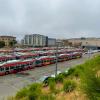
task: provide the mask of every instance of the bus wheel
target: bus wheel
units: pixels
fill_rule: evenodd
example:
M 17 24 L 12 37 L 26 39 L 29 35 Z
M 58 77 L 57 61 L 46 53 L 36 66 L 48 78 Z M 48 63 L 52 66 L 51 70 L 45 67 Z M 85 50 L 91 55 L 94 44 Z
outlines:
M 9 73 L 9 71 L 5 72 L 5 75 L 8 75 Z

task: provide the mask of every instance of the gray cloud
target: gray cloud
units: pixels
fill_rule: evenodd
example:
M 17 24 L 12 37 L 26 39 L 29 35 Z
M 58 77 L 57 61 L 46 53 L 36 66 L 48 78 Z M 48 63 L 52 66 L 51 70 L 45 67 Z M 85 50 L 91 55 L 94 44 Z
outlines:
M 0 0 L 0 35 L 14 35 L 20 38 L 26 34 L 35 33 L 47 35 L 50 37 L 65 38 L 77 37 L 81 37 L 85 36 L 87 37 L 91 37 L 95 36 L 96 37 L 100 37 L 100 32 L 99 28 L 100 24 L 100 1 L 98 0 Z

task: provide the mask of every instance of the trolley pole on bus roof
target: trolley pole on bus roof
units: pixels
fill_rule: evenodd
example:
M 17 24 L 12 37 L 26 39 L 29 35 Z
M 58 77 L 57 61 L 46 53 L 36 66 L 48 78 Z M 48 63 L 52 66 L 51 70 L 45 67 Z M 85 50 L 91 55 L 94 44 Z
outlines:
M 56 67 L 55 72 L 55 76 L 57 76 L 57 72 L 58 64 L 58 44 L 56 44 Z

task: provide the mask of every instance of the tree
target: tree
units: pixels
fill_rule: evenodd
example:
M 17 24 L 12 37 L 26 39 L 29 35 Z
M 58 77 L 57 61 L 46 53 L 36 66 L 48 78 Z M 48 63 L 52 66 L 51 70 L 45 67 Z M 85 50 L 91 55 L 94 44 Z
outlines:
M 3 48 L 5 46 L 5 42 L 4 41 L 0 41 L 0 48 Z
M 69 42 L 68 40 L 63 40 L 64 45 L 67 46 L 68 46 Z
M 71 47 L 73 44 L 74 43 L 70 42 L 67 44 Z
M 12 47 L 18 42 L 15 40 L 13 40 L 9 42 L 9 46 Z

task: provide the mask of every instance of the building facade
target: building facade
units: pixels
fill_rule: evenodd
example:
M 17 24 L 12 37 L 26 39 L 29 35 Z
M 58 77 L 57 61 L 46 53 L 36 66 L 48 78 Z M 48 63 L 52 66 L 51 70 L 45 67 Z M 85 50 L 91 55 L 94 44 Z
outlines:
M 34 46 L 46 46 L 47 44 L 46 45 L 47 38 L 48 37 L 43 35 L 37 34 L 33 34 L 29 35 L 25 35 L 24 40 L 23 38 L 22 42 L 23 45 Z
M 32 34 L 30 35 L 25 35 L 23 39 L 21 40 L 21 44 L 25 46 L 39 47 L 44 47 L 47 46 L 45 47 L 50 46 L 55 46 L 56 44 L 56 39 L 52 38 L 48 38 L 48 36 L 46 36 L 38 34 Z
M 48 38 L 48 46 L 55 46 L 56 44 L 56 39 L 52 38 Z
M 8 47 L 10 42 L 14 40 L 16 41 L 16 37 L 10 36 L 0 36 L 0 41 L 1 41 L 5 42 L 5 46 L 7 46 Z
M 61 39 L 57 39 L 56 41 L 56 45 L 60 46 L 60 47 L 64 46 L 63 40 Z
M 74 39 L 68 39 L 69 42 L 72 42 L 73 45 L 81 43 L 81 47 L 84 47 L 94 49 L 100 49 L 100 38 L 76 38 Z

